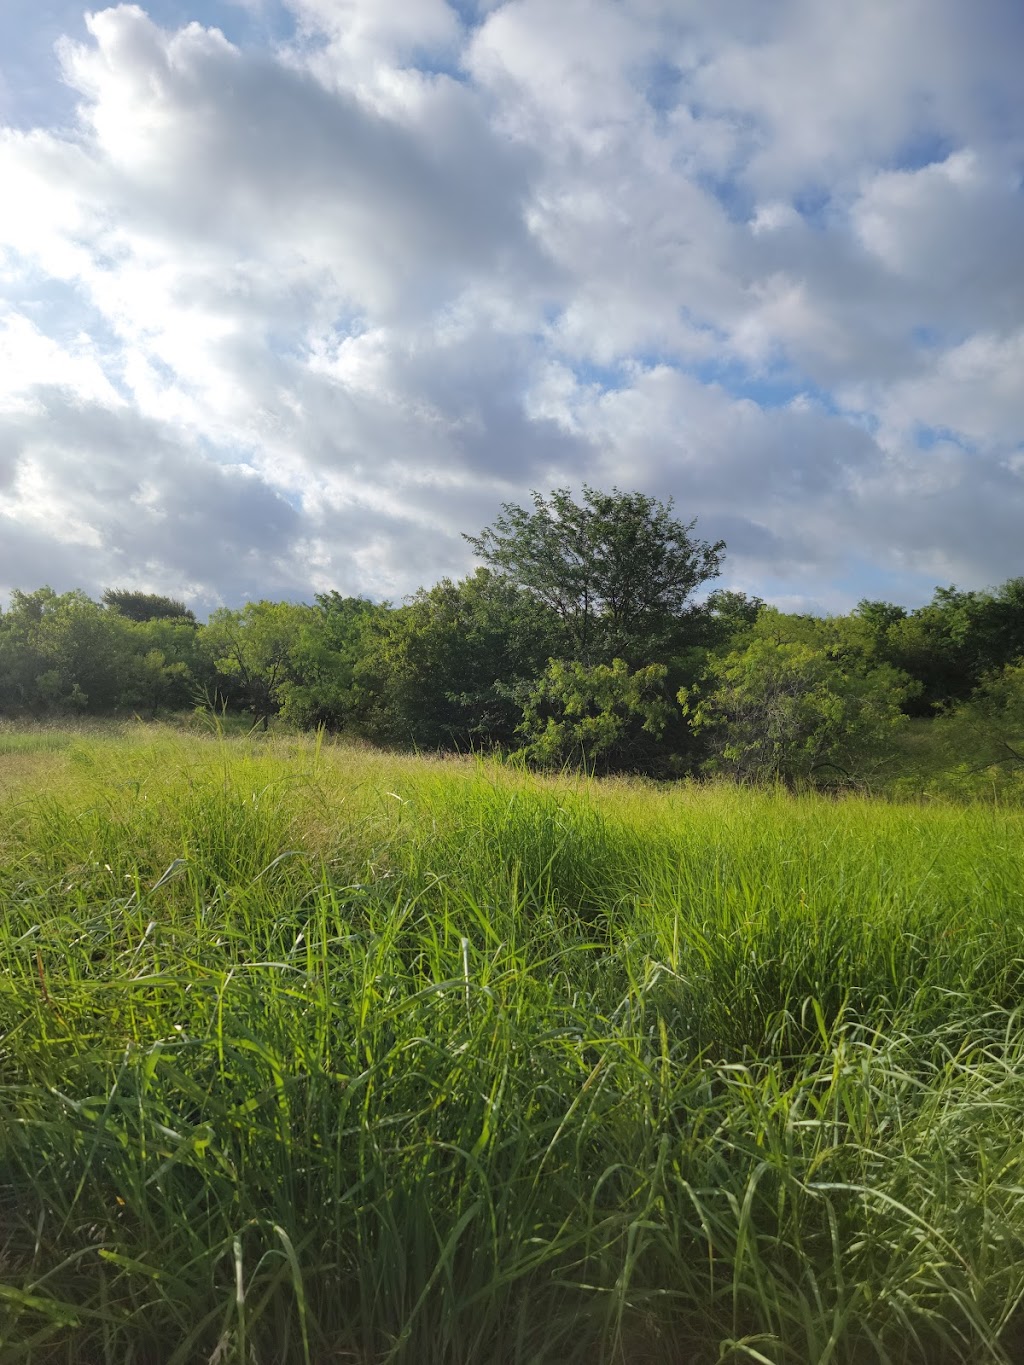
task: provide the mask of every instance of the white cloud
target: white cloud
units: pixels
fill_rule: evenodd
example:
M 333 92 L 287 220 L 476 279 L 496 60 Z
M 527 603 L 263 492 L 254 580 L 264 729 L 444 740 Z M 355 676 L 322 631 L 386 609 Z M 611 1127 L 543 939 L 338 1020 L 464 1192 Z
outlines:
M 946 430 L 966 443 L 997 454 L 1024 444 L 1024 328 L 1008 335 L 979 333 L 938 355 L 934 365 L 926 372 L 891 387 L 878 401 L 879 410 L 893 440 L 905 439 L 915 426 Z
M 984 325 L 1012 326 L 1024 319 L 1024 272 L 1011 266 L 1024 238 L 1024 199 L 1019 168 L 1011 170 L 969 148 L 952 153 L 946 159 L 912 171 L 880 172 L 871 178 L 852 207 L 852 223 L 859 240 L 911 297 L 918 321 L 954 333 Z
M 19 313 L 0 314 L 0 412 L 40 411 L 37 389 L 42 385 L 50 385 L 68 391 L 80 399 L 116 406 L 122 401 L 103 370 L 93 342 L 87 335 L 77 335 L 66 348 L 39 330 L 30 319 Z
M 703 5 L 694 0 L 508 0 L 504 5 L 290 0 L 297 34 L 277 49 L 237 48 L 208 24 L 197 0 L 194 23 L 164 29 L 136 5 L 90 15 L 86 41 L 61 45 L 62 72 L 78 103 L 74 122 L 0 133 L 0 588 L 56 577 L 91 588 L 132 578 L 208 602 L 330 586 L 395 596 L 469 564 L 458 531 L 478 529 L 503 501 L 564 481 L 644 485 L 728 537 L 732 580 L 835 604 L 857 560 L 888 568 L 897 597 L 920 570 L 983 583 L 1018 571 L 1024 288 L 1019 263 L 1024 112 L 1017 71 L 1024 21 L 1014 0 L 939 0 L 789 0 Z

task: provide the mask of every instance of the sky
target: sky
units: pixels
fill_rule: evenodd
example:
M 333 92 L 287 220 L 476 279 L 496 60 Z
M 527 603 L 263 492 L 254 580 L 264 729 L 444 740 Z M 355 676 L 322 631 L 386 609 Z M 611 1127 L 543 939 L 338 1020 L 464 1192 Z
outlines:
M 474 566 L 461 532 L 478 533 L 509 503 L 558 487 L 637 488 L 674 504 L 699 535 L 728 543 L 721 585 L 758 594 L 787 609 L 837 613 L 866 596 L 919 605 L 939 583 L 979 589 L 1024 572 L 1024 3 L 1008 0 L 342 0 L 158 0 L 89 11 L 67 0 L 0 2 L 0 601 L 13 589 L 130 586 L 184 598 L 199 611 L 265 597 L 304 600 L 325 589 L 392 600 Z

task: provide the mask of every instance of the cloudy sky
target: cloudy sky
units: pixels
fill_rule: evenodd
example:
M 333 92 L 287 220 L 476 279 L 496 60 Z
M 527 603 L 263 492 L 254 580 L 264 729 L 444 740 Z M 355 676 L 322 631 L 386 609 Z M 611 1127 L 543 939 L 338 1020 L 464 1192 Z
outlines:
M 938 582 L 981 587 L 1024 572 L 1024 7 L 1019 0 L 320 0 L 157 0 L 88 12 L 67 0 L 2 0 L 0 7 L 0 588 L 137 586 L 184 596 L 201 610 L 260 596 L 305 598 L 325 588 L 392 599 L 473 565 L 459 531 L 475 532 L 532 488 L 611 484 L 675 498 L 679 512 L 730 548 L 724 582 L 790 606 L 843 611 L 864 595 L 920 603 Z

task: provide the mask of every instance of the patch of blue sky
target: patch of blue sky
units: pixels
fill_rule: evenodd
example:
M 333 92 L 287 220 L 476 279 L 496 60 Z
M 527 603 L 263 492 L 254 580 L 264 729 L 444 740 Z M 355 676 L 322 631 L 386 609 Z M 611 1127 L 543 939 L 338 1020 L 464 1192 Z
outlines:
M 911 138 L 896 149 L 889 161 L 889 169 L 901 171 L 916 171 L 933 164 L 945 161 L 956 148 L 955 143 L 947 136 L 937 131 L 919 131 Z
M 86 43 L 91 41 L 84 21 L 87 10 L 104 8 L 102 2 L 91 6 L 80 0 L 55 0 L 44 6 L 37 0 L 0 0 L 0 125 L 17 128 L 65 126 L 72 122 L 79 95 L 63 82 L 57 47 L 62 39 Z M 266 47 L 289 39 L 295 32 L 294 15 L 278 0 L 156 0 L 142 0 L 144 9 L 157 25 L 174 30 L 193 22 L 221 30 L 230 41 L 244 48 Z
M 807 575 L 801 570 L 795 570 L 793 576 L 758 573 L 755 589 L 745 585 L 736 589 L 762 598 L 767 604 L 785 612 L 824 616 L 843 609 L 839 606 L 834 606 L 823 598 L 807 593 Z M 730 586 L 729 548 L 727 543 L 725 567 L 722 580 L 715 584 L 716 588 Z
M 694 183 L 717 200 L 730 220 L 742 224 L 748 223 L 755 209 L 756 196 L 743 177 L 743 171 L 750 157 L 763 142 L 763 131 L 752 117 L 735 112 L 729 118 L 730 137 L 734 144 L 734 151 L 729 165 L 720 171 L 702 170 L 693 176 Z M 688 112 L 698 125 L 704 117 L 716 123 L 720 117 L 716 112 L 707 110 L 698 100 L 686 99 Z M 664 84 L 656 94 L 665 99 L 670 89 Z M 683 87 L 681 82 L 676 105 L 682 102 Z M 692 173 L 688 168 L 686 172 L 689 177 Z
M 694 179 L 701 189 L 712 195 L 720 204 L 730 221 L 739 224 L 745 224 L 749 222 L 755 208 L 755 197 L 737 176 L 729 174 L 717 175 L 707 172 L 701 172 Z
M 44 8 L 35 0 L 3 0 L 0 4 L 0 125 L 22 129 L 70 123 L 78 96 L 62 81 L 56 46 L 63 37 L 82 42 L 88 37 L 84 21 L 85 5 L 78 0 L 60 0 Z
M 160 357 L 148 351 L 145 356 L 145 362 L 151 372 L 164 384 L 169 388 L 181 388 L 181 379 L 174 367 Z
M 966 342 L 972 334 L 972 329 L 964 326 L 952 326 L 940 327 L 930 324 L 918 324 L 909 329 L 909 340 L 919 351 L 935 353 L 954 348 Z
M 683 74 L 677 65 L 663 59 L 657 59 L 640 73 L 640 82 L 646 102 L 657 115 L 664 115 L 669 113 L 679 105 L 683 87 Z
M 15 258 L 17 271 L 5 285 L 0 296 L 0 317 L 7 307 L 28 319 L 38 331 L 69 351 L 75 351 L 85 338 L 110 384 L 123 398 L 130 396 L 122 378 L 123 346 L 120 338 L 103 315 L 76 286 L 44 275 L 22 258 Z
M 0 293 L 0 300 L 7 303 L 32 320 L 39 330 L 57 339 L 65 340 L 85 331 L 91 335 L 106 334 L 112 342 L 114 335 L 99 312 L 75 284 L 44 274 L 30 259 L 11 251 L 6 262 L 10 273 Z
M 809 404 L 828 415 L 838 417 L 846 414 L 832 393 L 791 368 L 781 365 L 771 369 L 752 369 L 729 355 L 714 356 L 698 361 L 692 361 L 671 350 L 645 350 L 634 352 L 606 364 L 563 357 L 581 385 L 604 392 L 622 389 L 634 383 L 637 369 L 649 371 L 663 367 L 675 369 L 705 385 L 718 387 L 734 399 L 751 401 L 764 410 L 787 408 L 795 403 Z
M 472 85 L 472 79 L 463 59 L 465 46 L 472 29 L 479 27 L 483 17 L 472 4 L 464 5 L 453 4 L 449 1 L 449 7 L 456 13 L 461 31 L 456 30 L 457 36 L 451 47 L 415 44 L 405 60 L 406 65 L 425 75 L 446 78 L 467 86 Z
M 681 368 L 681 363 L 679 354 L 670 348 L 645 348 L 631 352 L 628 358 L 628 363 L 632 367 L 647 371 L 658 369 L 664 367 Z
M 309 355 L 311 340 L 311 331 L 302 324 L 290 330 L 272 329 L 266 333 L 266 344 L 274 354 L 289 359 L 305 361 Z M 347 341 L 363 335 L 367 328 L 367 319 L 364 313 L 355 311 L 348 313 L 338 313 L 322 338 L 331 346 L 339 347 Z M 321 334 L 316 333 L 319 342 Z
M 193 433 L 193 447 L 196 452 L 211 464 L 230 468 L 241 467 L 262 479 L 259 468 L 257 448 L 251 444 L 239 441 L 214 440 L 201 432 Z M 273 491 L 277 494 L 283 491 L 276 485 Z
M 843 412 L 832 393 L 783 361 L 767 367 L 753 368 L 725 352 L 722 338 L 722 353 L 696 361 L 688 361 L 683 358 L 646 354 L 634 358 L 645 366 L 668 362 L 703 384 L 716 386 L 734 398 L 750 400 L 765 410 L 785 408 L 798 401 L 811 405 L 832 416 L 839 416 Z
M 753 370 L 736 360 L 723 357 L 678 366 L 685 372 L 704 384 L 717 386 L 736 399 L 747 399 L 765 410 L 786 408 L 798 401 L 810 404 L 832 416 L 840 415 L 841 410 L 832 394 L 803 375 L 783 366 L 768 370 Z
M 408 64 L 423 75 L 446 78 L 466 86 L 472 83 L 468 71 L 461 65 L 457 54 L 453 53 L 450 57 L 439 56 L 437 52 L 414 51 Z
M 550 299 L 544 302 L 540 310 L 544 328 L 549 329 L 554 328 L 564 316 L 564 305 L 560 302 Z M 539 340 L 543 339 L 539 332 L 534 339 Z
M 682 364 L 670 358 L 659 358 L 656 365 L 666 365 L 697 380 L 702 385 L 717 387 L 735 401 L 751 403 L 764 412 L 808 408 L 826 416 L 856 425 L 872 436 L 880 424 L 874 416 L 849 412 L 840 405 L 833 394 L 808 380 L 779 375 L 757 375 L 725 363 L 708 362 L 695 365 Z M 580 386 L 604 394 L 628 389 L 636 383 L 636 367 L 640 358 L 632 358 L 606 365 L 576 361 L 572 362 L 570 367 Z M 656 368 L 650 357 L 645 357 L 644 369 Z
M 473 29 L 483 24 L 489 13 L 497 7 L 496 0 L 447 0 L 448 8 L 452 10 L 466 29 Z
M 627 361 L 618 361 L 608 365 L 602 365 L 590 362 L 573 362 L 571 367 L 577 380 L 582 387 L 607 392 L 615 391 L 628 387 L 630 382 Z
M 241 0 L 146 0 L 144 7 L 154 22 L 167 29 L 179 29 L 192 22 L 220 30 L 229 41 L 241 48 L 264 47 L 289 40 L 294 36 L 296 27 L 293 13 L 277 0 L 251 0 L 250 4 Z
M 911 330 L 911 339 L 914 345 L 922 349 L 936 349 L 945 344 L 945 339 L 941 331 L 933 326 L 925 325 L 916 325 Z
M 297 512 L 302 513 L 305 507 L 303 497 L 300 491 L 275 484 L 274 489 L 275 495 Z
M 584 387 L 606 392 L 628 388 L 635 382 L 637 371 L 650 371 L 663 367 L 684 370 L 678 356 L 671 352 L 643 351 L 621 356 L 605 364 L 590 360 L 582 360 L 565 356 L 559 357 L 572 371 L 579 383 Z
M 796 193 L 792 199 L 793 206 L 800 215 L 806 225 L 821 230 L 826 229 L 829 225 L 829 213 L 832 201 L 832 193 L 828 186 L 817 184 L 807 184 Z
M 792 574 L 758 572 L 755 589 L 747 589 L 783 612 L 823 617 L 848 614 L 860 600 L 892 602 L 909 610 L 919 607 L 930 601 L 936 585 L 932 577 L 916 571 L 890 567 L 886 568 L 859 557 L 849 560 L 840 575 L 809 591 L 807 570 L 795 565 Z M 722 582 L 716 586 L 728 585 L 730 577 L 727 551 L 726 567 Z
M 953 445 L 968 453 L 974 453 L 975 447 L 962 433 L 951 428 L 919 423 L 915 427 L 914 437 L 917 448 L 925 451 L 933 449 L 941 445 Z
M 304 363 L 308 360 L 310 351 L 308 335 L 304 330 L 298 329 L 286 331 L 282 329 L 269 329 L 264 335 L 265 344 L 270 353 L 279 359 L 292 362 Z
M 873 438 L 877 437 L 882 427 L 882 418 L 878 413 L 862 408 L 852 408 L 848 406 L 840 406 L 837 413 L 848 423 L 861 429 Z

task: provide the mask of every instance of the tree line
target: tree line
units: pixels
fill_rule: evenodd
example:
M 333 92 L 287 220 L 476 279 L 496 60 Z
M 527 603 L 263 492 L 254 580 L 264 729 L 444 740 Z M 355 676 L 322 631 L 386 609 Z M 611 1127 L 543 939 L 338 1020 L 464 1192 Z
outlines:
M 460 581 L 445 579 L 396 606 L 327 591 L 308 604 L 262 601 L 214 611 L 204 624 L 178 599 L 121 588 L 106 590 L 98 602 L 81 592 L 15 591 L 0 618 L 0 714 L 7 716 L 161 714 L 199 707 L 246 715 L 262 729 L 275 717 L 300 728 L 324 727 L 381 743 L 431 750 L 501 750 L 536 765 L 669 776 L 716 772 L 740 779 L 840 785 L 883 771 L 901 752 L 899 737 L 927 720 L 959 767 L 975 770 L 1024 764 L 1024 577 L 985 592 L 939 587 L 930 602 L 914 610 L 865 599 L 848 615 L 825 617 L 777 611 L 756 597 L 709 587 L 720 574 L 726 546 L 704 540 L 665 503 L 639 492 L 585 488 L 579 500 L 562 488 L 522 506 L 511 504 L 478 536 L 465 536 L 482 565 Z

